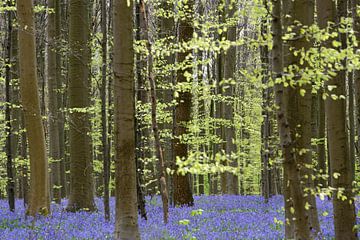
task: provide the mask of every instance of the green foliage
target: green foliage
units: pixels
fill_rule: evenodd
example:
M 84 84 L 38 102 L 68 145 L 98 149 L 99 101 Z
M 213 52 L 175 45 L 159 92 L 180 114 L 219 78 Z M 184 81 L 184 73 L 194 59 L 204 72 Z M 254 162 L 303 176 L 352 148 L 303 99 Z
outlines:
M 270 168 L 278 168 L 282 161 L 274 116 L 276 109 L 272 100 L 269 106 L 263 107 L 263 90 L 272 89 L 275 84 L 282 84 L 288 88 L 300 87 L 297 94 L 304 96 L 311 93 L 304 86 L 312 84 L 311 94 L 316 94 L 319 90 L 323 90 L 322 99 L 344 100 L 346 96 L 335 95 L 336 86 L 328 86 L 324 89 L 325 82 L 336 76 L 342 69 L 350 73 L 355 70 L 360 70 L 360 56 L 357 51 L 359 46 L 353 28 L 352 18 L 343 18 L 339 24 L 331 23 L 324 29 L 320 29 L 318 25 L 303 26 L 297 21 L 284 30 L 283 42 L 288 43 L 299 37 L 311 42 L 310 49 L 289 49 L 289 54 L 299 59 L 296 63 L 285 66 L 281 78 L 273 78 L 269 67 L 262 63 L 259 49 L 266 46 L 270 51 L 273 47 L 270 26 L 271 15 L 260 0 L 239 2 L 235 1 L 219 1 L 218 5 L 212 2 L 202 1 L 197 2 L 199 11 L 194 13 L 186 7 L 186 0 L 176 2 L 176 10 L 164 8 L 165 2 L 161 0 L 149 1 L 152 11 L 149 17 L 149 33 L 154 40 L 148 50 L 148 39 L 138 39 L 134 42 L 136 69 L 136 118 L 142 137 L 138 139 L 136 151 L 144 169 L 142 173 L 144 179 L 143 186 L 152 194 L 157 193 L 157 168 L 151 124 L 151 105 L 149 97 L 148 68 L 147 61 L 150 53 L 154 59 L 153 73 L 155 77 L 158 100 L 157 114 L 161 140 L 167 165 L 167 171 L 170 175 L 175 173 L 170 163 L 174 158 L 181 174 L 189 173 L 213 177 L 220 173 L 230 172 L 237 176 L 244 185 L 244 194 L 260 194 L 261 150 L 270 152 Z M 91 136 L 93 148 L 94 174 L 99 183 L 102 178 L 103 168 L 102 160 L 101 111 L 100 91 L 102 74 L 101 47 L 102 35 L 96 28 L 89 43 L 91 50 L 91 108 L 71 108 L 61 109 L 68 116 L 72 113 L 88 113 L 91 117 Z M 188 156 L 185 160 L 170 154 L 173 139 L 173 112 L 177 102 L 177 98 L 181 92 L 191 93 L 192 97 L 191 121 L 184 125 L 189 132 L 179 137 L 180 142 L 188 145 Z M 185 42 L 178 42 L 172 26 L 178 26 L 179 20 L 191 19 L 194 30 L 192 38 Z M 264 149 L 261 137 L 261 127 L 264 121 L 264 112 L 268 112 L 272 117 L 273 133 L 270 149 Z M 226 79 L 224 75 L 224 58 L 236 47 L 236 70 L 233 77 Z M 0 151 L 0 191 L 5 193 L 6 177 L 6 154 Z M 236 146 L 236 150 L 230 153 L 225 152 L 226 139 L 223 132 L 227 128 L 235 128 L 235 137 L 231 140 Z M 59 39 L 55 49 L 66 56 L 71 54 L 66 40 Z M 0 58 L 0 89 L 4 89 L 4 79 L 5 59 Z M 234 112 L 233 119 L 225 119 L 223 107 L 229 104 Z M 19 170 L 28 165 L 28 161 L 16 157 L 14 167 Z M 236 40 L 230 41 L 226 36 L 234 25 L 238 28 Z M 34 10 L 38 13 L 53 13 L 53 10 L 39 4 Z M 5 6 L 5 1 L 0 1 L 0 13 L 15 11 L 14 7 Z M 176 76 L 180 69 L 184 72 L 187 82 L 176 83 Z M 314 175 L 307 178 L 326 179 L 330 177 L 325 173 L 316 171 Z M 339 37 L 340 33 L 347 33 L 347 47 L 343 49 Z M 174 61 L 179 53 L 188 53 L 185 61 L 181 62 Z M 0 111 L 0 129 L 5 129 L 4 111 Z M 260 35 L 262 19 L 267 21 L 266 33 Z M 312 145 L 325 144 L 326 140 L 313 138 Z M 322 197 L 330 195 L 332 190 L 318 189 Z M 5 134 L 0 134 L 0 146 L 5 147 Z M 229 16 L 227 9 L 240 9 L 233 16 Z M 298 149 L 300 155 L 308 153 L 312 149 Z M 111 81 L 112 75 L 110 66 L 107 66 L 107 76 Z M 97 183 L 97 193 L 101 195 L 102 185 Z M 0 39 L 5 39 L 5 31 L 0 31 Z M 66 94 L 66 89 L 63 85 L 58 91 Z M 107 108 L 112 111 L 113 105 L 107 102 Z M 6 103 L 0 102 L 0 109 L 4 109 Z M 110 184 L 113 190 L 115 180 L 112 178 Z M 230 88 L 234 91 L 229 95 L 225 94 Z M 111 157 L 114 158 L 114 148 L 111 147 Z M 109 36 L 109 47 L 112 48 L 112 40 Z M 336 173 L 332 175 L 336 180 L 340 176 Z M 208 180 L 204 188 L 209 191 Z M 313 163 L 310 167 L 316 166 L 316 156 Z M 66 68 L 61 73 L 66 76 Z M 168 29 L 162 29 L 169 23 Z M 21 106 L 12 105 L 13 109 Z M 113 142 L 112 134 L 109 141 Z M 112 165 L 111 173 L 115 172 Z M 2 44 L 0 52 L 4 51 Z M 111 53 L 106 54 L 111 59 Z M 270 98 L 275 97 L 272 92 Z M 113 124 L 113 119 L 108 120 Z

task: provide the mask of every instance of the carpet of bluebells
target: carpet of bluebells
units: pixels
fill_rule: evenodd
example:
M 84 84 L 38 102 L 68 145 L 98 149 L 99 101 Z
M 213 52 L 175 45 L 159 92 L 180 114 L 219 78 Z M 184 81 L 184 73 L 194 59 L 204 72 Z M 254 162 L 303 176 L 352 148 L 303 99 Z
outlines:
M 223 196 L 203 196 L 195 197 L 195 206 L 190 208 L 171 208 L 169 222 L 166 226 L 162 222 L 162 214 L 160 198 L 147 199 L 147 206 L 148 220 L 139 219 L 139 223 L 142 239 L 160 240 L 203 239 L 209 240 L 218 239 L 283 239 L 283 225 L 284 217 L 283 200 L 281 196 L 276 196 L 270 199 L 269 203 L 265 204 L 263 198 L 259 196 Z M 45 217 L 38 217 L 34 219 L 24 217 L 25 212 L 22 201 L 17 200 L 17 210 L 13 213 L 8 211 L 7 200 L 0 200 L 0 240 L 10 240 L 29 239 L 33 240 L 42 239 L 50 240 L 61 239 L 112 239 L 114 228 L 114 199 L 111 200 L 112 217 L 110 222 L 104 221 L 101 199 L 97 199 L 98 212 L 92 213 L 85 212 L 71 213 L 62 211 L 67 202 L 63 200 L 62 206 L 52 205 L 52 215 Z M 332 204 L 327 200 L 318 200 L 318 209 L 322 230 L 322 239 L 331 239 L 333 235 Z

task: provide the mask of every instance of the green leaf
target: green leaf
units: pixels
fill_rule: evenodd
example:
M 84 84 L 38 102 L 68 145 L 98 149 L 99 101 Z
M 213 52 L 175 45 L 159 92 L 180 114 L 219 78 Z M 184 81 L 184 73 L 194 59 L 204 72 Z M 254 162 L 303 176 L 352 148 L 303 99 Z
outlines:
M 306 90 L 304 89 L 300 89 L 300 95 L 304 97 L 306 93 Z
M 186 219 L 181 219 L 183 220 L 179 220 L 179 224 L 185 226 L 190 224 L 190 220 Z

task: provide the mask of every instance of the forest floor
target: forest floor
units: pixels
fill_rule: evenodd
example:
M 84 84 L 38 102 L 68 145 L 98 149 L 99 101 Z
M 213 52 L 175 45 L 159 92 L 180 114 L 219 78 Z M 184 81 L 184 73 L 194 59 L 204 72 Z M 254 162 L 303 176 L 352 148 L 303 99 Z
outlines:
M 171 208 L 169 222 L 166 226 L 162 223 L 162 214 L 160 198 L 147 199 L 147 207 L 148 220 L 139 219 L 139 223 L 142 239 L 161 240 L 201 239 L 205 240 L 222 239 L 283 239 L 283 225 L 284 217 L 283 200 L 281 196 L 276 196 L 270 199 L 269 203 L 265 204 L 263 198 L 259 196 L 226 196 L 195 196 L 195 206 L 190 208 Z M 24 218 L 25 211 L 21 200 L 17 200 L 17 210 L 13 213 L 8 211 L 7 200 L 0 200 L 0 240 L 40 239 L 53 240 L 59 239 L 63 240 L 72 239 L 111 239 L 114 231 L 114 199 L 111 199 L 111 221 L 107 223 L 104 219 L 101 199 L 97 199 L 98 212 L 92 213 L 85 212 L 69 213 L 63 211 L 66 201 L 60 206 L 53 205 L 51 215 L 46 218 L 38 217 L 35 222 L 32 218 Z M 322 201 L 318 199 L 318 209 L 321 225 L 323 239 L 331 239 L 333 235 L 332 204 L 329 200 Z

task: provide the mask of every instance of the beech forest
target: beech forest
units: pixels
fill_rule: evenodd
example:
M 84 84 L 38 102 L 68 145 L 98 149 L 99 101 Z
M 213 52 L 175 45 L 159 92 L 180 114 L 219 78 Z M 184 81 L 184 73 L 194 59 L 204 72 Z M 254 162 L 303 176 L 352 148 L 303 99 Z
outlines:
M 0 0 L 0 240 L 251 240 L 256 239 L 283 240 L 360 240 L 360 110 L 360 0 Z

